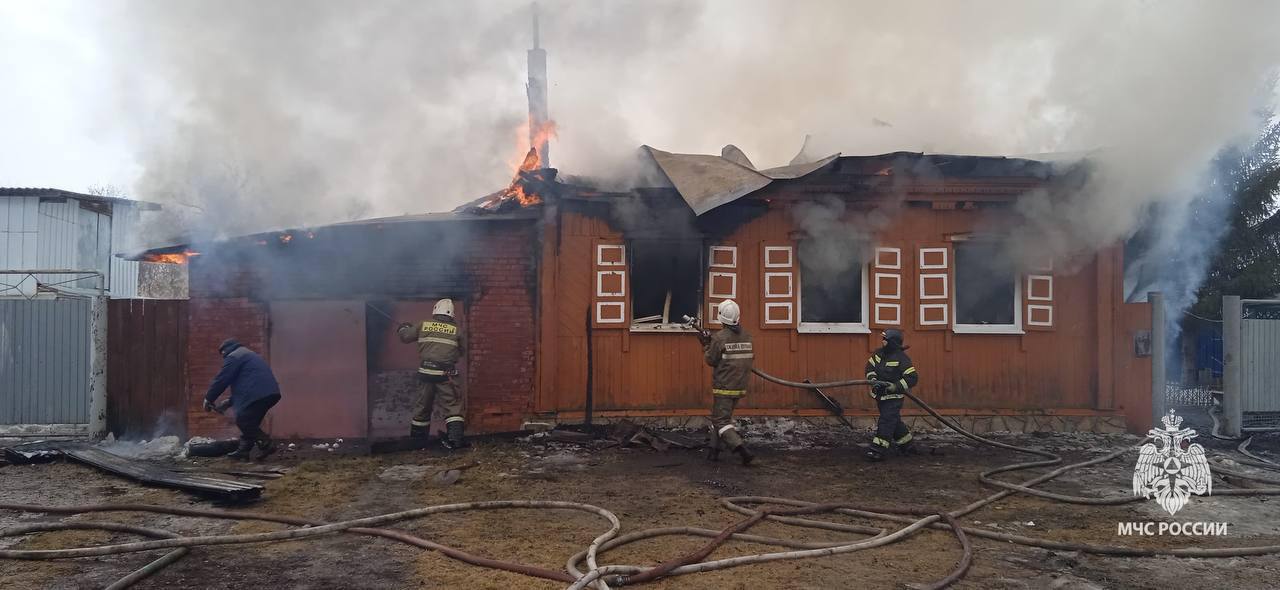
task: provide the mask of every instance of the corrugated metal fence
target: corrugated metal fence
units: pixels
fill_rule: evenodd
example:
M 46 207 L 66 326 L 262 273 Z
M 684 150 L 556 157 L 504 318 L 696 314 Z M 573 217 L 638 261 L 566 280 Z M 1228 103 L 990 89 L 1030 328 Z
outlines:
M 1243 358 L 1242 387 L 1242 408 L 1244 412 L 1280 412 L 1280 319 L 1243 319 L 1242 324 L 1242 354 Z
M 120 438 L 150 438 L 169 434 L 184 435 L 186 430 L 185 355 L 187 332 L 187 300 L 122 300 L 116 299 L 108 303 L 107 406 L 108 429 Z
M 51 300 L 0 300 L 0 425 L 37 424 L 86 424 L 89 420 L 90 322 L 91 300 L 75 298 L 60 298 Z

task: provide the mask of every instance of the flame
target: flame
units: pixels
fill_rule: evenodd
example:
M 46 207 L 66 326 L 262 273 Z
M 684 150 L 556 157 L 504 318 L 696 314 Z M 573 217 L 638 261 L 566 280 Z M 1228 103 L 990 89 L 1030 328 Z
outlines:
M 518 151 L 516 156 L 512 160 L 512 167 L 514 171 L 514 178 L 508 187 L 481 206 L 488 209 L 494 209 L 506 200 L 514 199 L 523 207 L 539 204 L 543 200 L 537 195 L 526 192 L 524 183 L 521 182 L 521 174 L 535 171 L 542 168 L 542 159 L 537 150 L 538 146 L 556 136 L 556 124 L 549 120 L 530 132 L 530 123 L 522 124 L 518 130 L 516 145 L 522 149 L 526 142 L 531 143 L 526 151 Z
M 178 253 L 154 254 L 145 255 L 144 262 L 174 264 L 186 264 L 191 256 L 199 256 L 200 252 L 190 251 Z
M 293 240 L 293 234 L 280 234 L 279 237 L 280 242 L 286 244 Z

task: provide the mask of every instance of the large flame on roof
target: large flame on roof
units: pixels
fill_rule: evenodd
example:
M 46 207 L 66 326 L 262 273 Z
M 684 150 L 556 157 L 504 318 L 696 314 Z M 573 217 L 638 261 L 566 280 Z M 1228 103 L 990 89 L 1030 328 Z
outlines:
M 522 157 L 517 158 L 513 161 L 514 175 L 513 179 L 509 186 L 496 194 L 481 206 L 487 209 L 494 209 L 507 200 L 514 199 L 523 207 L 539 204 L 543 199 L 537 195 L 526 191 L 526 185 L 523 181 L 523 174 L 542 169 L 542 158 L 537 150 L 537 146 L 556 136 L 555 122 L 549 121 L 529 133 L 529 124 L 522 125 L 518 135 L 517 145 L 523 146 L 525 141 L 530 141 L 531 145 Z
M 200 252 L 188 251 L 176 253 L 152 254 L 147 254 L 142 260 L 146 262 L 173 264 L 186 264 L 191 256 L 199 256 Z

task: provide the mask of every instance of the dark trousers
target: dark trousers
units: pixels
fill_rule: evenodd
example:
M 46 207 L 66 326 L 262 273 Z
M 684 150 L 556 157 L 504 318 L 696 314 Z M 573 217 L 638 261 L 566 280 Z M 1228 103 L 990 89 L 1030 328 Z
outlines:
M 269 410 L 280 401 L 281 395 L 275 395 L 252 402 L 241 411 L 236 413 L 235 422 L 241 433 L 240 439 L 250 442 L 269 439 L 269 436 L 260 427 Z
M 728 396 L 714 395 L 711 414 L 712 432 L 712 448 L 732 451 L 743 444 L 742 438 L 737 431 L 733 421 L 733 412 L 741 396 Z
M 912 438 L 909 430 L 901 418 L 901 410 L 905 401 L 901 398 L 876 400 L 879 414 L 876 432 L 872 443 L 883 448 L 889 448 L 891 441 L 901 446 L 910 442 Z

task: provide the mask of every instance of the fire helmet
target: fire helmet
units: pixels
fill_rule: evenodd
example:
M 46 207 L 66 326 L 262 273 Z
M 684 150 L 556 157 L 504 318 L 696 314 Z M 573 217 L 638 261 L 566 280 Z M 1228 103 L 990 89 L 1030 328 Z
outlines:
M 435 315 L 443 315 L 454 319 L 454 304 L 451 299 L 445 298 L 446 299 L 441 299 L 435 303 L 432 314 Z
M 894 329 L 887 329 L 882 334 L 882 338 L 886 346 L 893 349 L 904 349 L 904 335 L 900 330 Z
M 728 326 L 734 326 L 738 325 L 740 318 L 740 309 L 737 303 L 730 299 L 727 299 L 719 303 L 717 310 L 717 321 L 722 324 Z

